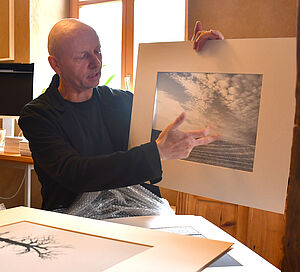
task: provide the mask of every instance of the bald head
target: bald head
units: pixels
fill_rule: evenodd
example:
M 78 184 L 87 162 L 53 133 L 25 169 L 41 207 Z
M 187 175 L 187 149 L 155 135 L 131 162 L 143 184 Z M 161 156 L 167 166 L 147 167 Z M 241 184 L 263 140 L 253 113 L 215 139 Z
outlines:
M 55 24 L 51 30 L 48 37 L 48 47 L 49 55 L 48 59 L 49 63 L 53 69 L 60 77 L 59 86 L 59 91 L 65 99 L 76 102 L 80 102 L 90 98 L 93 92 L 93 88 L 99 84 L 101 74 L 102 62 L 101 46 L 99 41 L 99 37 L 93 28 L 75 19 L 64 19 Z
M 48 50 L 49 54 L 53 56 L 58 57 L 62 52 L 63 45 L 67 39 L 73 39 L 74 37 L 78 37 L 78 34 L 88 31 L 92 31 L 93 32 L 97 35 L 94 29 L 91 27 L 83 23 L 76 19 L 70 18 L 69 18 L 61 20 L 54 25 L 49 33 L 48 38 Z

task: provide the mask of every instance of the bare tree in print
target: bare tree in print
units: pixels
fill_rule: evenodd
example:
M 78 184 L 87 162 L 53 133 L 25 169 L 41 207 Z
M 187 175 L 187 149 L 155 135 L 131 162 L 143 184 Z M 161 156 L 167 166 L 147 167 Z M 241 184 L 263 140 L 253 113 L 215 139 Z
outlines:
M 16 255 L 21 255 L 26 254 L 32 252 L 36 253 L 38 258 L 45 259 L 50 259 L 54 258 L 61 253 L 59 249 L 64 248 L 70 248 L 70 246 L 66 246 L 58 245 L 53 236 L 48 236 L 37 237 L 31 236 L 27 236 L 20 238 L 10 237 L 12 238 L 6 238 L 1 237 L 10 233 L 8 232 L 4 233 L 0 233 L 0 250 L 10 246 L 14 246 L 16 251 Z

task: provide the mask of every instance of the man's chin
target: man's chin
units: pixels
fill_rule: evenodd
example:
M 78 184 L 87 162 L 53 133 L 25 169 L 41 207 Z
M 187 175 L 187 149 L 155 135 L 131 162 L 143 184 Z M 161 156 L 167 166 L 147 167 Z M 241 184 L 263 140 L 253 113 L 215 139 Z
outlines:
M 97 87 L 99 85 L 100 79 L 99 79 L 94 82 L 96 83 L 93 83 L 93 88 Z
M 89 86 L 92 88 L 94 88 L 98 86 L 100 81 L 100 79 L 96 80 L 91 81 L 91 79 L 89 82 Z

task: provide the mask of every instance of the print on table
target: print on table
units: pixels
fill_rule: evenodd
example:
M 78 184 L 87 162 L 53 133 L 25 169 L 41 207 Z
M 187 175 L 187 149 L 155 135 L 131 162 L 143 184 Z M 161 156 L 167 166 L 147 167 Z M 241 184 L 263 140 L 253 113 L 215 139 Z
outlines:
M 84 271 L 104 271 L 110 267 L 136 255 L 152 247 L 151 246 L 136 244 L 130 242 L 112 239 L 104 237 L 75 232 L 23 221 L 9 225 L 0 227 L 0 249 L 1 271 L 19 272 L 30 267 L 30 271 L 41 271 L 45 272 L 62 271 L 68 271 L 77 272 Z
M 56 241 L 54 237 L 50 235 L 48 236 L 39 236 L 31 235 L 15 237 L 11 236 L 9 231 L 0 234 L 0 250 L 8 247 L 12 247 L 14 252 L 18 255 L 29 254 L 35 254 L 37 258 L 44 259 L 51 259 L 57 257 L 61 253 L 60 249 L 69 248 L 69 246 L 59 245 Z

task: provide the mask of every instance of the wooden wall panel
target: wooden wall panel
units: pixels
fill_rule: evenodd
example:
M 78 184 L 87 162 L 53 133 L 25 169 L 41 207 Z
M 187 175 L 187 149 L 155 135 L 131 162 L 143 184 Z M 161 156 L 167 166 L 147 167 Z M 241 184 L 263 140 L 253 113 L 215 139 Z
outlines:
M 189 0 L 188 15 L 188 21 L 189 39 L 191 39 L 194 25 L 196 20 L 201 20 L 205 29 L 219 29 L 224 34 L 226 38 L 247 38 L 270 37 L 296 37 L 296 13 L 297 0 L 221 0 Z
M 231 235 L 246 245 L 247 240 L 248 226 L 248 219 L 249 209 L 248 207 L 240 206 L 215 200 L 184 193 L 180 192 L 178 194 L 178 199 L 176 209 L 176 214 L 190 214 L 202 216 L 211 222 L 218 226 Z
M 29 8 L 30 0 L 14 0 L 14 37 L 14 60 L 9 60 L 9 62 L 17 62 L 29 63 L 30 59 L 29 52 L 29 45 L 30 41 L 29 36 L 30 27 L 29 14 Z M 8 62 L 6 59 L 5 62 Z
M 6 167 L 2 167 L 0 163 L 0 203 L 4 203 L 7 209 L 8 208 L 23 205 L 24 205 L 24 185 L 21 189 L 19 193 L 15 198 L 8 200 L 1 199 L 1 197 L 9 197 L 15 193 L 20 185 L 22 181 L 22 179 L 24 175 L 24 171 L 20 169 L 13 169 Z
M 2 0 L 1 2 L 0 17 L 0 60 L 12 60 L 14 57 L 14 0 Z
M 260 255 L 279 268 L 281 267 L 283 255 L 283 247 L 282 240 L 284 235 L 285 225 L 285 215 L 260 210 L 256 209 L 250 208 L 248 218 L 248 225 L 247 240 L 246 245 Z
M 190 214 L 202 216 L 222 229 L 231 235 L 279 268 L 280 268 L 283 256 L 282 244 L 282 240 L 284 232 L 285 222 L 285 215 L 273 213 L 251 208 L 201 197 L 180 192 L 178 194 L 176 210 L 176 214 Z
M 284 257 L 282 271 L 287 272 L 300 271 L 300 169 L 299 165 L 300 157 L 300 128 L 298 124 L 294 129 L 294 140 L 292 152 L 291 173 L 289 186 L 288 191 L 286 219 L 286 227 L 284 239 Z M 300 70 L 298 72 L 297 92 L 300 92 Z M 300 109 L 300 101 L 298 99 L 297 104 L 298 109 Z M 299 62 L 298 65 L 299 68 Z
M 1 32 L 0 39 L 0 58 L 4 58 L 9 56 L 9 1 L 7 0 L 1 2 L 0 17 L 0 34 Z
M 14 37 L 15 43 L 15 50 L 14 54 L 15 54 L 14 62 L 30 63 L 30 59 L 30 18 L 29 20 L 30 16 L 29 10 L 30 6 L 30 1 L 28 0 L 15 0 L 15 9 L 14 14 L 15 18 L 14 22 L 15 32 L 14 31 L 15 39 Z
M 169 189 L 160 187 L 160 189 L 162 197 L 167 199 L 171 206 L 176 206 L 177 198 L 177 196 L 178 192 L 174 190 Z
M 284 250 L 284 257 L 283 261 L 282 270 L 284 272 L 300 271 L 300 196 L 300 169 L 299 165 L 300 159 L 300 93 L 300 1 L 298 1 L 298 14 L 297 37 L 297 73 L 296 96 L 296 110 L 294 132 L 290 173 L 290 180 L 288 190 L 287 202 L 286 221 L 286 226 L 283 246 Z

